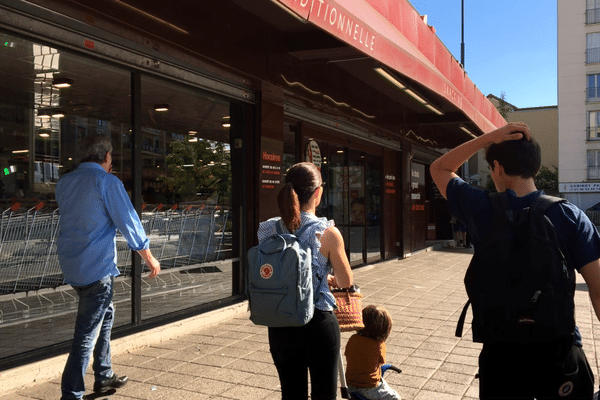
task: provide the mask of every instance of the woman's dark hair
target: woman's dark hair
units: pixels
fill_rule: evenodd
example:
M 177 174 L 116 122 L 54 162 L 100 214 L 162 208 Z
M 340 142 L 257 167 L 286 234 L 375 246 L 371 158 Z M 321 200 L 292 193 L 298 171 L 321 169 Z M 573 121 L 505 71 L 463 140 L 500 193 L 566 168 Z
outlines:
M 519 140 L 506 141 L 490 145 L 486 150 L 486 161 L 493 169 L 495 159 L 503 167 L 506 174 L 510 176 L 518 176 L 524 178 L 535 178 L 541 166 L 541 150 L 539 145 L 532 136 L 529 140 L 525 137 Z
M 383 307 L 372 305 L 367 305 L 362 312 L 363 322 L 365 327 L 357 332 L 361 335 L 378 341 L 385 341 L 391 332 L 393 323 L 389 312 Z
M 79 145 L 79 149 L 81 162 L 92 162 L 103 163 L 105 160 L 107 152 L 112 153 L 113 148 L 111 143 L 111 139 L 108 135 L 100 134 L 91 134 L 82 139 Z
M 282 220 L 286 227 L 291 232 L 296 231 L 300 226 L 300 212 L 302 208 L 310 199 L 314 193 L 322 184 L 322 180 L 320 172 L 313 163 L 305 162 L 293 165 L 286 174 L 285 184 L 281 189 L 277 198 Z

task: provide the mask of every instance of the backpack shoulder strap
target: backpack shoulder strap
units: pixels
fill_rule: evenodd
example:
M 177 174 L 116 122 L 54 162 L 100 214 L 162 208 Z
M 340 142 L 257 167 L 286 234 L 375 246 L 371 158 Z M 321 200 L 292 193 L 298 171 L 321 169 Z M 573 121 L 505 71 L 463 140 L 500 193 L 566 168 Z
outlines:
M 544 215 L 547 211 L 553 204 L 558 203 L 566 202 L 566 200 L 555 196 L 545 195 L 541 195 L 531 204 L 530 208 L 540 211 Z
M 462 337 L 462 334 L 466 316 L 467 311 L 471 302 L 472 301 L 468 300 L 467 301 L 464 306 L 458 321 L 455 333 L 456 338 L 457 337 Z

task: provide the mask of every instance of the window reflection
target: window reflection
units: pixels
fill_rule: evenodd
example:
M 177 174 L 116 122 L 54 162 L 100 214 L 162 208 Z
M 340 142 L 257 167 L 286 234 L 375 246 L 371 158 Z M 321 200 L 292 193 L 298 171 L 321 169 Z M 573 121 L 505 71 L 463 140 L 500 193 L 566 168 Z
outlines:
M 61 176 L 79 165 L 78 143 L 84 136 L 95 134 L 111 135 L 113 148 L 113 173 L 121 179 L 130 195 L 132 189 L 131 72 L 120 68 L 0 32 L 0 39 L 9 44 L 0 50 L 0 339 L 16 345 L 0 347 L 0 359 L 70 340 L 77 306 L 77 297 L 69 286 L 64 284 L 56 254 L 56 237 L 61 216 L 54 199 L 55 184 Z M 142 308 L 143 318 L 158 316 L 228 297 L 232 295 L 232 220 L 231 203 L 232 181 L 230 147 L 230 103 L 218 96 L 151 77 L 142 77 L 142 128 L 141 135 L 143 208 L 142 221 L 151 241 L 152 250 L 163 266 L 163 272 L 158 279 L 143 280 Z M 117 263 L 122 275 L 116 279 L 114 301 L 119 309 L 114 326 L 131 324 L 131 252 L 118 234 L 117 239 Z M 157 111 L 157 104 L 168 104 L 168 111 Z M 44 331 L 43 339 L 28 332 Z M 23 334 L 25 324 L 29 329 Z
M 150 235 L 151 250 L 160 261 L 164 272 L 158 280 L 148 281 L 149 285 L 161 286 L 156 295 L 167 293 L 174 298 L 170 305 L 170 311 L 230 296 L 232 289 L 232 264 L 226 260 L 233 258 L 231 193 L 232 185 L 230 139 L 230 103 L 218 96 L 200 93 L 196 90 L 151 77 L 143 77 L 142 82 L 142 186 L 144 206 L 142 221 Z M 154 306 L 157 296 L 143 297 L 144 318 L 154 316 L 162 311 Z
M 0 182 L 0 205 L 2 209 L 0 225 L 0 335 L 4 341 L 16 344 L 0 348 L 0 358 L 58 343 L 71 339 L 77 303 L 77 297 L 69 286 L 64 284 L 56 253 L 56 238 L 61 216 L 54 199 L 55 186 L 61 175 L 79 165 L 78 143 L 85 135 L 102 133 L 112 136 L 114 149 L 113 158 L 116 174 L 123 179 L 123 171 L 131 170 L 131 150 L 122 146 L 130 135 L 130 73 L 102 63 L 77 56 L 59 49 L 0 33 L 2 41 L 11 45 L 0 49 L 0 165 L 3 173 Z M 115 322 L 116 327 L 130 323 L 131 285 L 130 280 L 120 259 L 118 263 L 123 273 L 116 288 L 114 301 L 120 309 Z M 44 329 L 44 339 L 28 333 Z M 30 328 L 23 335 L 23 326 Z

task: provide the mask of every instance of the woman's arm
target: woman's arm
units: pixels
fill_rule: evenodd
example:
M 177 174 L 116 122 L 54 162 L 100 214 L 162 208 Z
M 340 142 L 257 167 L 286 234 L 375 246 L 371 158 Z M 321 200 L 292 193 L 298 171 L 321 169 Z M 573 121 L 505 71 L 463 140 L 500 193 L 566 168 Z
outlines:
M 334 280 L 328 279 L 331 286 L 347 288 L 353 285 L 353 274 L 345 250 L 343 238 L 337 227 L 331 225 L 323 234 L 320 239 L 321 243 L 320 251 L 331 263 L 335 275 Z

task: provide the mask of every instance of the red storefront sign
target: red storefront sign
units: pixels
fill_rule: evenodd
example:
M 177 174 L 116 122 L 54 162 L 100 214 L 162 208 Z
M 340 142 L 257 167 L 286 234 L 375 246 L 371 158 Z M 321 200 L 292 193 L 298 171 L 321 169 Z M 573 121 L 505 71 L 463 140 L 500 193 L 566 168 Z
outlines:
M 426 25 L 414 8 L 405 0 L 273 0 L 278 2 L 300 18 L 312 23 L 373 58 L 441 95 L 457 107 L 485 132 L 505 124 L 504 120 L 497 111 L 467 76 L 457 60 L 453 57 L 435 34 L 433 28 Z

